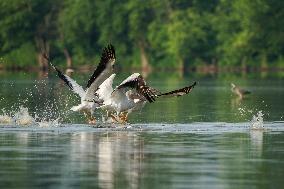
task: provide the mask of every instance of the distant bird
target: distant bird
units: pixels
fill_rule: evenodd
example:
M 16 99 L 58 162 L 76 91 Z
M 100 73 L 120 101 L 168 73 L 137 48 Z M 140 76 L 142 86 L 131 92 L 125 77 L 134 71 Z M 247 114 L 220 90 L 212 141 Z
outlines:
M 138 73 L 134 73 L 127 78 L 113 90 L 112 84 L 116 74 L 112 74 L 108 79 L 106 79 L 96 93 L 100 98 L 103 102 L 103 105 L 98 107 L 98 108 L 106 110 L 109 112 L 116 112 L 116 118 L 113 114 L 109 114 L 113 119 L 119 122 L 126 122 L 128 117 L 128 113 L 142 109 L 147 102 L 151 103 L 155 101 L 157 97 L 166 96 L 172 97 L 177 96 L 181 96 L 189 93 L 193 88 L 196 84 L 196 82 L 191 86 L 176 90 L 166 93 L 162 93 L 155 89 L 148 86 L 146 82 L 142 76 Z
M 88 81 L 87 84 L 85 91 L 82 86 L 80 86 L 77 82 L 67 75 L 62 73 L 58 68 L 53 65 L 47 56 L 44 56 L 49 62 L 51 65 L 57 72 L 58 77 L 63 80 L 68 87 L 76 94 L 80 96 L 81 100 L 80 104 L 71 108 L 71 110 L 80 112 L 84 112 L 88 117 L 89 121 L 89 123 L 95 123 L 96 119 L 91 117 L 97 107 L 101 105 L 101 101 L 98 96 L 95 95 L 95 93 L 99 88 L 102 83 L 113 73 L 113 67 L 115 63 L 116 56 L 115 55 L 115 51 L 114 47 L 110 44 L 108 46 L 104 48 L 101 57 L 99 64 Z
M 231 85 L 231 91 L 241 99 L 243 99 L 245 95 L 252 93 L 251 92 L 247 90 L 242 89 L 234 84 L 232 82 Z
M 75 71 L 71 68 L 68 68 L 65 70 L 65 74 L 70 77 L 74 72 Z

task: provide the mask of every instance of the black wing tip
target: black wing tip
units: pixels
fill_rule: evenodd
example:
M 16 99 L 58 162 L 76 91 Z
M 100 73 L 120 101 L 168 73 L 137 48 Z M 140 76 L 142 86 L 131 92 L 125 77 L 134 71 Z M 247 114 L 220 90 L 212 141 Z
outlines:
M 149 87 L 147 87 L 146 97 L 149 102 L 152 103 L 156 101 L 156 97 L 155 99 L 156 96 L 153 90 Z
M 154 96 L 150 94 L 147 94 L 148 98 L 148 101 L 151 103 L 155 102 L 156 100 Z
M 108 48 L 110 50 L 114 50 L 114 45 L 113 47 L 112 43 L 109 43 L 106 48 Z
M 47 62 L 48 60 L 48 62 L 55 71 L 60 72 L 62 71 L 58 70 L 58 68 L 52 64 L 51 60 L 47 53 L 43 53 L 42 56 Z
M 109 44 L 105 47 L 104 47 L 102 55 L 103 60 L 104 59 L 115 59 L 116 57 L 115 49 L 113 45 L 111 43 Z
M 66 76 L 67 75 L 65 75 L 56 67 L 50 63 L 53 68 L 54 68 L 57 73 L 57 75 L 63 82 L 64 80 L 64 82 L 72 91 L 74 89 L 72 85 L 68 80 Z
M 175 97 L 179 97 L 184 95 L 190 93 L 195 86 L 196 84 L 197 86 L 197 82 L 195 81 L 192 85 L 179 89 L 168 92 L 167 93 L 157 94 L 156 97 L 171 95 L 174 95 Z M 180 94 L 181 93 L 183 94 Z
M 44 59 L 45 58 L 48 62 L 53 68 L 57 73 L 58 77 L 64 81 L 66 85 L 70 87 L 71 90 L 73 90 L 73 86 L 72 85 L 68 80 L 64 74 L 55 66 L 51 63 L 49 56 L 48 57 L 47 53 L 43 53 L 42 55 Z
M 152 96 L 148 94 L 144 96 L 146 97 L 146 98 L 149 103 L 151 103 L 155 102 L 156 99 Z
M 197 83 L 195 80 L 194 83 L 188 87 L 185 88 L 185 92 L 186 94 L 190 93 L 193 88 L 197 85 Z
M 115 49 L 113 45 L 112 44 L 108 44 L 107 46 L 103 48 L 103 51 L 101 55 L 101 58 L 100 62 L 98 66 L 88 81 L 86 88 L 89 88 L 98 76 L 103 72 L 106 67 L 106 66 L 110 60 L 115 60 L 116 56 L 115 53 Z

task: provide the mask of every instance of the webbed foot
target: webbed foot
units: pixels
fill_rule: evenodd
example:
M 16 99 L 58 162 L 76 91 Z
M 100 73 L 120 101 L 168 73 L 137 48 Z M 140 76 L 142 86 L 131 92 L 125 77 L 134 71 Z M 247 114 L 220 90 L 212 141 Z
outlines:
M 90 118 L 92 119 L 88 119 L 88 123 L 91 124 L 95 125 L 96 123 L 96 119 L 94 118 Z
M 120 120 L 120 123 L 125 124 L 127 124 L 128 118 L 128 113 L 127 112 L 123 112 L 118 116 Z

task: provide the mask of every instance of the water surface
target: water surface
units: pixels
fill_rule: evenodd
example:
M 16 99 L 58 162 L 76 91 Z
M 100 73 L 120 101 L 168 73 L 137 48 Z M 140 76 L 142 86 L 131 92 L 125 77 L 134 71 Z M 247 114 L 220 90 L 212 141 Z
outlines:
M 226 78 L 205 77 L 195 78 L 188 77 L 183 79 L 174 77 L 168 78 L 149 78 L 149 83 L 163 91 L 183 86 L 197 80 L 198 84 L 191 94 L 184 97 L 172 99 L 162 99 L 154 104 L 148 104 L 142 112 L 131 115 L 130 120 L 131 124 L 126 127 L 121 125 L 108 125 L 100 123 L 94 126 L 85 124 L 85 117 L 79 114 L 68 110 L 79 101 L 56 77 L 40 78 L 24 74 L 16 76 L 5 75 L 0 82 L 0 94 L 1 116 L 6 115 L 12 117 L 19 114 L 20 108 L 35 120 L 29 125 L 22 125 L 18 122 L 0 123 L 0 188 L 282 188 L 284 184 L 284 125 L 283 118 L 284 108 L 282 99 L 284 95 L 283 83 L 282 79 Z M 239 100 L 230 93 L 230 82 L 234 82 L 251 90 L 253 94 L 243 100 Z M 264 121 L 263 128 L 251 129 L 253 115 L 257 115 L 258 111 L 262 111 Z M 79 81 L 83 83 L 84 77 L 77 77 Z
M 188 76 L 183 78 L 169 74 L 165 76 L 152 75 L 147 79 L 148 84 L 164 92 L 189 85 L 196 81 L 198 84 L 189 95 L 176 98 L 159 99 L 155 103 L 147 104 L 143 111 L 130 115 L 130 123 L 147 123 L 151 122 L 158 123 L 180 123 L 203 122 L 242 122 L 249 121 L 259 111 L 263 111 L 265 121 L 275 121 L 284 120 L 284 104 L 283 100 L 284 94 L 284 80 L 280 78 L 250 78 L 237 76 L 225 77 L 214 77 Z M 28 108 L 31 115 L 47 119 L 53 119 L 60 118 L 61 122 L 78 123 L 87 123 L 83 115 L 70 111 L 71 107 L 80 103 L 80 99 L 69 90 L 60 80 L 55 73 L 52 72 L 47 75 L 39 76 L 26 73 L 18 74 L 7 74 L 2 76 L 0 82 L 0 104 L 2 113 L 11 113 L 19 110 L 20 106 Z M 230 83 L 232 82 L 253 92 L 243 100 L 239 99 L 232 94 L 230 90 Z M 84 87 L 88 78 L 88 74 L 74 74 L 74 78 Z M 129 75 L 126 74 L 118 74 L 114 86 L 118 84 Z M 101 112 L 98 111 L 96 115 L 100 119 Z
M 246 123 L 231 124 L 214 122 L 214 123 L 176 124 L 134 124 L 130 129 L 118 128 L 96 128 L 86 125 L 64 125 L 46 128 L 28 127 L 23 128 L 3 126 L 0 130 L 0 164 L 1 168 L 0 175 L 0 188 L 131 188 L 279 188 L 283 187 L 284 150 L 283 146 L 284 122 L 265 123 L 266 130 L 251 130 Z

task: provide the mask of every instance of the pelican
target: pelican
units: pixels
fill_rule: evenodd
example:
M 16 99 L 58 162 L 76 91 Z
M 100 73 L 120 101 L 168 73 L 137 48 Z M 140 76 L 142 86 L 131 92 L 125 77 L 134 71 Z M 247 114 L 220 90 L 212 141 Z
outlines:
M 49 61 L 50 64 L 57 73 L 58 77 L 63 80 L 66 85 L 71 89 L 73 93 L 74 93 L 80 96 L 81 102 L 80 104 L 71 108 L 72 111 L 81 112 L 85 113 L 89 119 L 89 123 L 93 123 L 93 125 L 96 121 L 94 117 L 93 119 L 92 116 L 96 108 L 101 105 L 101 102 L 99 98 L 95 93 L 99 88 L 102 83 L 113 73 L 113 67 L 115 63 L 116 56 L 115 55 L 115 51 L 114 47 L 110 44 L 108 46 L 104 48 L 101 57 L 99 64 L 88 81 L 87 84 L 85 91 L 82 86 L 77 83 L 77 82 L 67 75 L 62 73 L 58 68 L 53 65 L 47 56 L 44 57 Z
M 169 92 L 165 93 L 161 93 L 157 90 L 148 86 L 147 86 L 146 82 L 142 76 L 138 73 L 134 73 L 127 78 L 123 82 L 113 89 L 112 85 L 116 74 L 112 74 L 109 78 L 104 81 L 100 87 L 96 92 L 96 95 L 100 97 L 100 99 L 103 103 L 103 105 L 97 107 L 104 110 L 108 112 L 116 112 L 117 118 L 112 114 L 108 114 L 108 116 L 111 116 L 115 121 L 120 122 L 120 119 L 124 124 L 127 120 L 129 113 L 142 109 L 147 102 L 151 103 L 155 102 L 156 98 L 163 96 L 173 97 L 182 96 L 189 93 L 193 88 L 196 84 L 196 81 L 193 85 L 176 90 Z

